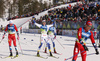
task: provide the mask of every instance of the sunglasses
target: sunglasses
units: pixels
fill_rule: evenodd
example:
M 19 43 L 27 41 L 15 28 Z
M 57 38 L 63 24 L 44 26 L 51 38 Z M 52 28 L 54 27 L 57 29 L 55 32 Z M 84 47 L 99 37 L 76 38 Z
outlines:
M 87 25 L 88 27 L 92 27 L 93 26 Z

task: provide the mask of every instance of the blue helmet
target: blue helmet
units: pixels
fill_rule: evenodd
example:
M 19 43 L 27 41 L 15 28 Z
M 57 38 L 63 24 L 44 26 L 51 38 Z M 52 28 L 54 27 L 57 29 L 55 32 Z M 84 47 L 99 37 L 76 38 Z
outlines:
M 33 18 L 35 18 L 34 15 Z

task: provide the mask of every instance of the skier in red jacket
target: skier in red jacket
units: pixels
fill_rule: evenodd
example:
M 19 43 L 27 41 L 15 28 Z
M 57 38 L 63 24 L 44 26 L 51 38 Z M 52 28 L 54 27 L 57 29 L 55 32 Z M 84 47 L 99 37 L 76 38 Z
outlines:
M 18 52 L 17 48 L 16 43 L 15 30 L 17 33 L 17 38 L 19 41 L 19 35 L 18 30 L 15 24 L 12 24 L 14 23 L 10 20 L 8 25 L 7 25 L 3 36 L 2 39 L 4 39 L 6 33 L 8 30 L 8 40 L 10 53 L 9 57 L 12 57 L 13 56 L 12 52 L 12 48 L 11 45 L 13 39 L 13 44 L 15 48 L 16 52 L 16 56 L 18 56 Z
M 80 51 L 82 59 L 82 61 L 86 61 L 86 55 L 87 55 L 86 51 L 88 51 L 88 49 L 86 45 L 86 42 L 88 38 L 90 38 L 93 45 L 95 49 L 97 56 L 99 53 L 98 49 L 95 43 L 94 37 L 93 36 L 93 32 L 91 31 L 90 30 L 92 26 L 92 25 L 91 21 L 87 21 L 85 27 L 81 28 L 79 28 L 77 34 L 77 38 L 74 49 L 74 56 L 72 60 L 72 61 L 76 61 L 79 51 Z

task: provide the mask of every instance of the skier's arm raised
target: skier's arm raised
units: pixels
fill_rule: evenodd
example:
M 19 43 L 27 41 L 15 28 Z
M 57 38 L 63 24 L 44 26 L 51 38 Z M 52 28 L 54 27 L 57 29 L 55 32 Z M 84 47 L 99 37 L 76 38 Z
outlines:
M 34 25 L 38 26 L 40 28 L 42 25 L 35 22 L 35 20 L 32 21 L 36 24 Z
M 55 23 L 54 21 L 51 25 L 47 25 L 47 27 L 48 29 L 54 25 L 55 25 Z

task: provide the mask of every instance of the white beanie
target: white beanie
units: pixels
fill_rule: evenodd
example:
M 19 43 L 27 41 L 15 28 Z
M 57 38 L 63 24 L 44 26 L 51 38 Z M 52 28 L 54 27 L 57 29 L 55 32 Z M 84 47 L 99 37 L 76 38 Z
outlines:
M 13 24 L 13 21 L 11 20 L 10 19 L 9 24 Z
M 42 22 L 46 22 L 44 19 Z

